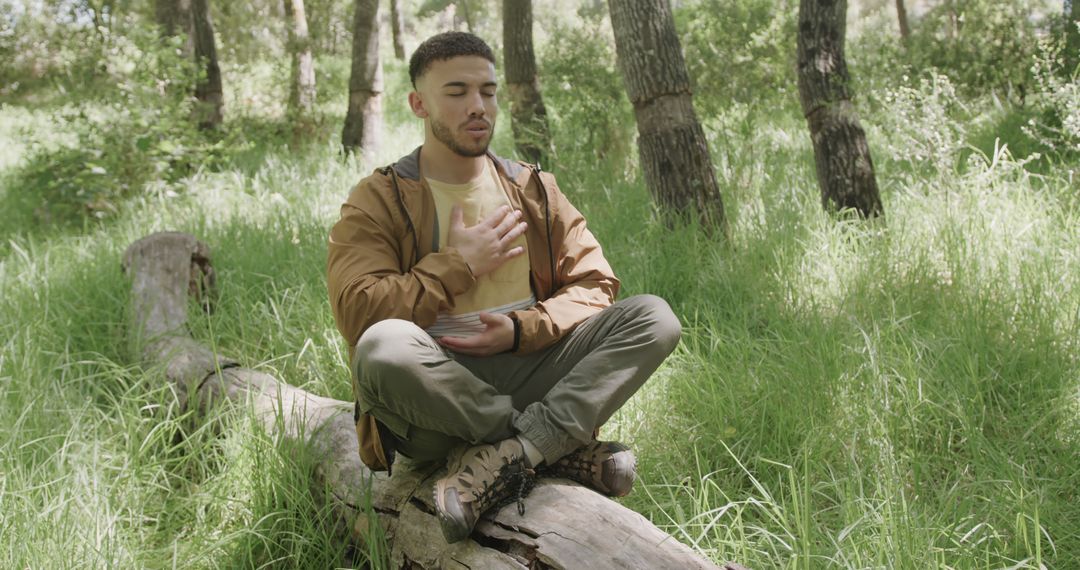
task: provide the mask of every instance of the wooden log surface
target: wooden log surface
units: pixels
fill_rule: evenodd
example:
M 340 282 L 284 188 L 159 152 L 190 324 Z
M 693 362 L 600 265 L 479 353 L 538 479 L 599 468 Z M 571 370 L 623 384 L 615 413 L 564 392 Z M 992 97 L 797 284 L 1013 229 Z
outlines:
M 515 569 L 528 568 L 697 569 L 718 568 L 635 512 L 578 484 L 561 480 L 541 480 L 525 501 L 525 517 L 512 505 L 482 517 L 469 540 L 447 545 L 433 513 L 432 487 L 444 468 L 395 469 L 392 477 L 370 471 L 360 462 L 350 403 L 315 395 L 287 384 L 266 373 L 239 367 L 235 361 L 218 355 L 193 341 L 186 326 L 191 294 L 207 306 L 215 282 L 207 246 L 188 234 L 162 231 L 134 242 L 124 255 L 123 268 L 132 281 L 132 312 L 129 338 L 146 364 L 162 366 L 184 405 L 210 406 L 224 400 L 251 406 L 263 425 L 270 431 L 303 443 L 318 459 L 314 477 L 330 490 L 328 498 L 358 543 L 365 544 L 378 530 L 385 537 L 392 568 L 438 568 Z

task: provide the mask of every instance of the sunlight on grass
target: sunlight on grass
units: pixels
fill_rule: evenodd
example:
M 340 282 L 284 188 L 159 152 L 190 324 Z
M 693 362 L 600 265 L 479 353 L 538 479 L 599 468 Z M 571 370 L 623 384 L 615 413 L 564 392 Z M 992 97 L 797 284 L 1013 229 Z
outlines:
M 838 219 L 821 210 L 802 116 L 736 105 L 706 124 L 733 234 L 727 244 L 690 227 L 670 229 L 659 223 L 647 192 L 622 159 L 599 165 L 593 156 L 565 156 L 553 166 L 563 190 L 585 214 L 623 284 L 623 295 L 653 293 L 668 299 L 684 325 L 683 343 L 644 388 L 602 430 L 602 437 L 627 441 L 638 451 L 640 484 L 623 502 L 714 561 L 734 560 L 753 568 L 885 567 L 1068 568 L 1080 564 L 1080 473 L 1080 206 L 1070 174 L 1034 171 L 1004 147 L 926 166 L 883 153 L 878 165 L 887 218 L 870 224 Z M 133 240 L 160 229 L 192 232 L 211 246 L 220 286 L 211 315 L 193 309 L 189 325 L 195 338 L 244 363 L 322 395 L 351 398 L 345 351 L 327 306 L 325 282 L 326 234 L 349 190 L 373 169 L 411 151 L 423 137 L 417 122 L 392 123 L 372 165 L 340 157 L 335 132 L 305 146 L 278 139 L 254 141 L 213 168 L 197 168 L 174 184 L 153 180 L 107 221 L 49 231 L 14 222 L 0 249 L 0 567 L 321 567 L 359 565 L 382 554 L 350 551 L 334 518 L 311 487 L 312 460 L 274 434 L 265 434 L 243 409 L 181 412 L 160 370 L 140 366 L 125 341 L 129 286 L 119 270 L 121 253 Z M 8 181 L 32 147 L 71 144 L 47 112 L 0 107 L 0 180 Z M 264 65 L 230 71 L 250 80 L 228 96 L 256 132 L 283 133 L 279 108 L 256 99 L 284 68 Z M 890 132 L 892 118 L 869 113 L 872 146 L 897 150 L 912 140 L 931 141 L 935 132 Z M 501 121 L 495 147 L 510 149 L 509 121 Z M 934 125 L 932 113 L 915 124 L 925 131 Z M 388 86 L 401 103 L 402 78 Z M 409 120 L 399 104 L 388 115 Z

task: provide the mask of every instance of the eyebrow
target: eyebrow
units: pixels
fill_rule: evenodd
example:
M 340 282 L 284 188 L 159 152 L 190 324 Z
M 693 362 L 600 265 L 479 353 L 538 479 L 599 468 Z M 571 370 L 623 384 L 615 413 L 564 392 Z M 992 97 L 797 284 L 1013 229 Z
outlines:
M 467 88 L 468 84 L 464 82 L 460 81 L 454 81 L 443 84 L 442 88 L 450 88 L 454 87 Z M 488 87 L 497 87 L 497 83 L 493 81 L 482 83 L 481 88 Z

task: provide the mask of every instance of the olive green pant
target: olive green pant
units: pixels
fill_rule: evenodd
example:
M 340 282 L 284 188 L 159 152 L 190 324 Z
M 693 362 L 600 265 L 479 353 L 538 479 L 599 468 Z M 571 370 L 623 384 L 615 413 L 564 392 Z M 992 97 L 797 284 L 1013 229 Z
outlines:
M 641 295 L 621 300 L 585 321 L 557 343 L 544 350 L 521 356 L 507 353 L 484 357 L 471 357 L 444 348 L 414 323 L 398 319 L 382 320 L 365 331 L 358 342 L 353 362 L 358 400 L 363 411 L 371 413 L 399 438 L 398 452 L 418 461 L 442 459 L 460 443 L 492 443 L 520 434 L 536 444 L 549 464 L 588 442 L 597 429 L 638 390 L 676 346 L 681 334 L 680 324 L 665 301 L 653 295 Z

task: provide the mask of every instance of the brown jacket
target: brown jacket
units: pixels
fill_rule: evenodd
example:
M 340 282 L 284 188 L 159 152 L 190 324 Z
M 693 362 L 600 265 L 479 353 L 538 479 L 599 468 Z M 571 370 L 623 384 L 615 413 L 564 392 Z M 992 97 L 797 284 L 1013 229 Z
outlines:
M 434 323 L 439 312 L 453 308 L 455 296 L 470 289 L 476 280 L 462 257 L 453 247 L 439 247 L 435 207 L 431 192 L 419 169 L 420 148 L 390 166 L 378 170 L 353 188 L 329 237 L 328 284 L 330 302 L 338 328 L 348 344 L 351 362 L 358 339 L 369 326 L 384 319 L 406 319 L 425 329 Z M 554 344 L 583 321 L 613 303 L 620 285 L 580 212 L 560 193 L 553 176 L 535 167 L 491 155 L 512 207 L 523 211 L 530 262 L 531 285 L 538 302 L 533 308 L 508 314 L 519 323 L 520 341 L 517 354 L 531 353 Z M 374 469 L 385 469 L 388 464 L 380 444 L 373 417 L 357 417 L 363 461 Z

